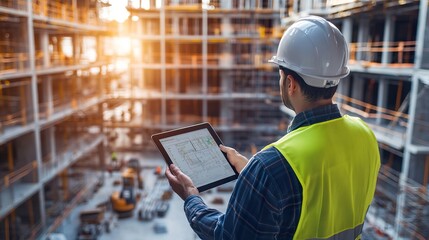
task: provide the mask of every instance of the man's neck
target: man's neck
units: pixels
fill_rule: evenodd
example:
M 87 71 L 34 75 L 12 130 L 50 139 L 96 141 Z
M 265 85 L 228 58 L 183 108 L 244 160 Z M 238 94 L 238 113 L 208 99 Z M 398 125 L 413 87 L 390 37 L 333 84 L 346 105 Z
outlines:
M 318 100 L 314 102 L 303 102 L 297 106 L 296 105 L 295 110 L 296 114 L 298 114 L 305 111 L 319 107 L 333 104 L 332 99 L 321 99 L 323 100 Z

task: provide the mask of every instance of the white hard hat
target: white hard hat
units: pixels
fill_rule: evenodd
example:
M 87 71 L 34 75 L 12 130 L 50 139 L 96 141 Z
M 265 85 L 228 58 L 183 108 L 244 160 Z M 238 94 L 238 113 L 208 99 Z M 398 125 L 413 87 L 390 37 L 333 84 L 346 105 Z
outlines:
M 346 41 L 340 31 L 331 23 L 321 17 L 311 16 L 310 17 L 302 18 L 290 26 L 283 35 L 278 46 L 277 55 L 268 61 L 292 70 L 298 73 L 308 85 L 321 88 L 326 88 L 338 85 L 340 79 L 346 77 L 350 71 L 347 66 L 348 56 L 348 49 Z

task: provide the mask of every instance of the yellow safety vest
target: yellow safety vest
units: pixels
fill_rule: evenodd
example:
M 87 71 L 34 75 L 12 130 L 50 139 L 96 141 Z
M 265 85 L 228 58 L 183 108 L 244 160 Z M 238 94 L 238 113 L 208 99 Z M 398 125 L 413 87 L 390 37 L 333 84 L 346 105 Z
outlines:
M 343 117 L 299 128 L 291 132 L 276 142 L 266 147 L 274 146 L 285 157 L 297 176 L 303 190 L 301 214 L 294 239 L 360 239 L 366 213 L 374 195 L 378 171 L 380 166 L 380 161 L 378 145 L 374 134 L 364 122 L 358 118 L 345 115 Z

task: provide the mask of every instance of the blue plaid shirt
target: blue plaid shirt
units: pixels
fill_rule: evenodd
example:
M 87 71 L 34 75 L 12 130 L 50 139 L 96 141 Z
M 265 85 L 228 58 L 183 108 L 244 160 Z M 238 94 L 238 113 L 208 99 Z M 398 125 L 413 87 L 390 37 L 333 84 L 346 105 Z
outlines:
M 207 206 L 199 196 L 195 195 L 190 196 L 185 200 L 184 207 L 185 213 L 192 229 L 196 232 L 201 239 L 244 239 L 248 240 L 255 239 L 292 239 L 297 227 L 301 213 L 302 197 L 302 188 L 294 172 L 286 160 L 276 148 L 271 147 L 254 155 L 239 176 L 229 202 L 226 213 L 222 213 Z M 300 127 L 335 119 L 342 116 L 336 104 L 331 105 L 324 106 L 300 113 L 294 118 L 288 129 L 288 133 Z

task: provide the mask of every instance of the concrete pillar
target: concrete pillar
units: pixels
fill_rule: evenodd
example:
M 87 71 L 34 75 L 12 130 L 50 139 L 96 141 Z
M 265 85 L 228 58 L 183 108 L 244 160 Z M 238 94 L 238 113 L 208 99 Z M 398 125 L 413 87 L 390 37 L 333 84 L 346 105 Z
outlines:
M 377 106 L 382 108 L 386 107 L 387 93 L 388 82 L 386 79 L 382 78 L 380 78 L 378 82 L 379 86 L 378 89 L 377 102 Z M 377 111 L 377 116 L 376 123 L 377 125 L 381 125 L 382 123 L 382 119 L 381 114 L 383 114 L 379 111 Z
M 27 0 L 27 35 L 26 33 L 28 45 L 29 64 L 31 75 L 31 95 L 33 107 L 34 117 L 34 140 L 31 145 L 35 146 L 35 151 L 32 159 L 36 158 L 37 163 L 38 167 L 39 184 L 39 198 L 40 206 L 39 204 L 41 214 L 40 218 L 40 222 L 43 227 L 46 223 L 46 215 L 44 210 L 45 204 L 43 194 L 43 186 L 41 183 L 40 178 L 42 171 L 42 160 L 41 151 L 40 134 L 39 115 L 38 102 L 37 79 L 35 61 L 35 49 L 34 32 L 33 21 L 32 0 Z
M 220 117 L 221 119 L 220 124 L 222 125 L 231 126 L 232 124 L 233 112 L 232 108 L 231 99 L 226 99 L 228 100 L 223 100 L 219 103 L 221 104 L 220 109 Z M 231 94 L 233 90 L 233 79 L 229 76 L 230 72 L 222 71 L 220 75 L 220 93 L 225 94 Z
M 232 2 L 234 1 L 226 0 L 221 0 L 221 8 L 224 9 L 231 9 L 232 7 Z
M 179 23 L 179 18 L 176 16 L 175 16 L 171 19 L 173 20 L 172 25 L 172 34 L 174 35 L 178 35 L 180 34 L 179 31 L 180 28 L 178 27 L 180 26 Z
M 202 71 L 202 93 L 204 97 L 203 96 L 202 107 L 202 113 L 203 121 L 205 122 L 207 121 L 208 107 L 207 95 L 208 89 L 208 68 L 207 64 L 208 44 L 208 14 L 206 9 L 203 9 L 202 20 L 202 62 L 203 66 Z
M 48 131 L 48 137 L 50 146 L 50 150 L 51 158 L 50 160 L 53 164 L 56 160 L 56 150 L 55 133 L 55 126 L 51 126 L 47 131 Z
M 429 69 L 429 40 L 428 42 L 429 36 L 429 30 L 427 26 L 429 26 L 429 15 L 428 10 L 429 0 L 421 0 L 420 3 L 419 12 L 419 16 L 417 26 L 416 46 L 415 48 L 414 69 Z
M 233 27 L 231 23 L 231 19 L 229 17 L 225 17 L 223 18 L 222 19 L 221 28 L 222 36 L 228 37 L 232 35 L 234 31 Z
M 80 50 L 81 44 L 81 37 L 77 34 L 73 34 L 72 37 L 73 53 L 74 63 L 75 63 L 79 64 L 81 56 L 80 51 L 81 53 L 81 48 Z
M 165 2 L 162 0 L 160 0 L 161 4 L 160 19 L 160 29 L 161 41 L 160 45 L 161 57 L 160 65 L 161 63 L 161 95 L 162 93 L 161 102 L 161 124 L 164 125 L 166 124 L 166 41 L 165 37 L 166 33 L 165 24 L 166 13 L 165 8 Z
M 419 86 L 420 80 L 418 75 L 414 74 L 412 78 L 412 84 L 410 94 L 409 117 L 407 130 L 406 131 L 407 136 L 404 149 L 404 154 L 402 164 L 402 171 L 400 175 L 399 182 L 400 191 L 397 197 L 397 207 L 395 223 L 395 235 L 392 239 L 402 239 L 401 232 L 403 226 L 403 222 L 407 220 L 404 217 L 406 201 L 406 187 L 409 176 L 410 163 L 412 154 L 410 150 L 412 146 L 413 136 L 416 114 L 417 98 L 419 91 Z M 423 1 L 427 6 L 427 1 Z
M 341 80 L 338 87 L 337 92 L 338 93 L 344 96 L 347 96 L 348 94 L 348 90 L 350 87 L 350 77 L 348 77 L 346 78 Z M 343 99 L 341 98 L 337 98 L 337 104 L 341 105 L 343 103 Z
M 43 79 L 43 80 L 42 84 L 44 96 L 44 104 L 46 104 L 45 108 L 46 106 L 45 112 L 48 118 L 54 113 L 53 102 L 52 83 L 52 77 L 49 75 Z
M 362 101 L 363 100 L 364 84 L 364 80 L 362 77 L 358 76 L 355 75 L 354 78 L 352 89 L 352 95 L 351 97 L 358 100 Z
M 352 40 L 352 38 L 353 22 L 352 18 L 345 18 L 342 23 L 342 27 L 341 31 L 347 43 L 350 44 Z
M 368 42 L 369 32 L 369 19 L 365 18 L 363 18 L 359 20 L 358 39 L 358 44 L 362 44 L 359 46 L 366 46 Z M 369 56 L 367 52 L 363 52 L 359 50 L 356 54 L 356 59 L 357 61 L 368 60 L 367 57 Z
M 106 161 L 105 152 L 105 147 L 103 141 L 97 146 L 99 161 L 99 170 L 101 170 L 102 174 L 101 173 L 103 183 L 105 179 L 104 178 L 105 175 L 104 172 L 106 168 L 106 166 L 105 159 Z
M 72 0 L 72 6 L 73 14 L 73 18 L 74 22 L 78 22 L 78 13 L 77 0 Z M 84 9 L 83 11 L 88 11 L 88 9 Z
M 300 12 L 300 8 L 299 5 L 300 1 L 298 0 L 293 0 L 293 12 L 297 13 Z
M 47 32 L 47 31 L 44 30 L 40 32 L 40 49 L 42 49 L 43 57 L 43 67 L 49 67 L 50 65 L 49 45 L 49 36 Z
M 275 10 L 281 10 L 283 11 L 285 3 L 285 1 L 280 0 L 276 0 L 272 2 L 272 8 Z
M 311 10 L 312 6 L 312 0 L 303 0 L 303 1 L 301 0 L 300 3 L 301 3 L 301 7 L 300 8 L 301 12 L 309 12 Z
M 391 53 L 389 50 L 389 43 L 393 41 L 395 26 L 395 20 L 394 16 L 390 15 L 387 15 L 385 21 L 384 31 L 383 42 L 382 62 L 383 65 L 387 65 L 387 64 L 391 63 Z

